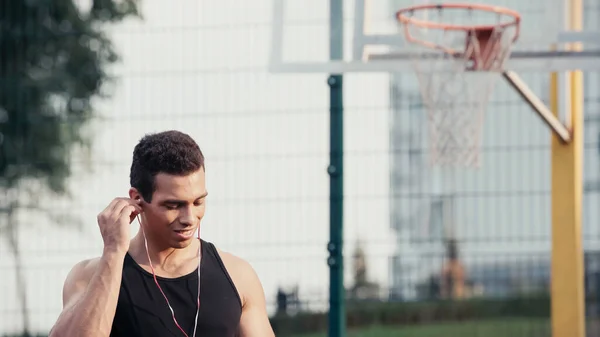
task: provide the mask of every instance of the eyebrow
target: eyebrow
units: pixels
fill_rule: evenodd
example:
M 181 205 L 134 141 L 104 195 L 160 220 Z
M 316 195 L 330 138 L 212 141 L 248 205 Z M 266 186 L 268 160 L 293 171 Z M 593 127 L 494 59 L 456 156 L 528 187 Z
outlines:
M 187 203 L 187 201 L 176 199 L 169 199 L 165 200 L 161 203 L 168 204 L 183 204 Z M 208 192 L 206 192 L 203 194 L 194 200 L 204 199 L 208 194 Z

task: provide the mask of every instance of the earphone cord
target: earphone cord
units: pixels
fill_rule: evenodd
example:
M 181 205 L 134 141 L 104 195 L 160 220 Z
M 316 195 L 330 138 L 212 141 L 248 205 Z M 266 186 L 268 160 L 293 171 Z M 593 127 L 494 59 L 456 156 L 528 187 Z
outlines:
M 180 325 L 177 321 L 175 315 L 174 311 L 164 292 L 160 286 L 157 279 L 154 267 L 153 267 L 149 253 L 148 247 L 147 240 L 144 229 L 137 215 L 136 218 L 139 224 L 143 234 L 145 247 L 149 264 L 152 271 L 153 278 L 155 283 L 165 300 L 171 312 L 173 321 L 177 327 L 186 337 L 190 337 L 188 335 Z M 197 311 L 195 317 L 193 335 L 191 336 L 196 337 L 197 324 L 199 315 L 200 303 L 200 279 L 201 271 L 200 273 L 201 251 L 201 242 L 198 251 L 198 288 L 197 307 Z M 200 228 L 198 228 L 198 235 L 197 237 L 200 241 Z

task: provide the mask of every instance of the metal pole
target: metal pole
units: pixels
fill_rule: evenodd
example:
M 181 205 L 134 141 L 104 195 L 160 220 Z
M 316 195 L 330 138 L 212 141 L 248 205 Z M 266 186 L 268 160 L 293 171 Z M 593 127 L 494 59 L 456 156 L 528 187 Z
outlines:
M 330 164 L 328 168 L 330 179 L 330 241 L 327 246 L 329 253 L 328 263 L 330 270 L 330 288 L 328 337 L 345 337 L 345 293 L 343 273 L 343 197 L 344 193 L 343 184 L 343 147 L 344 143 L 343 130 L 343 79 L 341 74 L 331 74 L 327 81 L 330 88 Z M 343 60 L 343 0 L 330 0 L 330 60 Z
M 586 337 L 585 304 L 584 262 L 582 235 L 583 157 L 584 108 L 583 75 L 581 71 L 569 71 L 567 78 L 570 85 L 566 96 L 570 96 L 569 108 L 570 125 L 573 133 L 571 142 L 564 144 L 556 136 L 552 135 L 552 171 L 551 175 L 552 187 L 551 207 L 552 211 L 552 251 L 551 274 L 551 324 L 553 337 Z M 569 28 L 573 31 L 582 30 L 583 0 L 569 0 Z M 558 73 L 553 73 L 551 79 L 551 104 L 554 114 L 558 117 L 560 108 Z M 569 46 L 569 50 L 581 50 L 582 46 L 579 42 Z

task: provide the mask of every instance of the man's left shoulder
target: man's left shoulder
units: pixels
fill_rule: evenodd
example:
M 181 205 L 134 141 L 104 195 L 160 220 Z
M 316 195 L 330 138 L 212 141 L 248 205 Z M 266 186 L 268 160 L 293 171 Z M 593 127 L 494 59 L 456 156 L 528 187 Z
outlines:
M 232 253 L 223 250 L 217 247 L 215 247 L 220 257 L 229 273 L 237 273 L 235 274 L 242 273 L 254 273 L 254 269 L 250 263 L 246 260 Z
M 252 265 L 246 260 L 236 255 L 216 247 L 215 247 L 223 263 L 240 294 L 243 302 L 249 297 L 253 297 L 255 293 L 262 293 L 263 291 L 262 285 L 258 275 Z
M 264 290 L 257 274 L 251 264 L 243 258 L 215 247 L 233 282 L 238 289 L 242 302 L 243 312 L 240 324 L 241 336 L 274 336 L 269 320 L 266 305 Z

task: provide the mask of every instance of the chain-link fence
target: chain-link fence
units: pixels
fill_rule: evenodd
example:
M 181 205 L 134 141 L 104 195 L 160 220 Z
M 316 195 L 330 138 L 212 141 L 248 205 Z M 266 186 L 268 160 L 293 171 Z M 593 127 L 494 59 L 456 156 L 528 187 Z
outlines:
M 24 331 L 46 333 L 60 314 L 62 283 L 74 262 L 100 255 L 102 244 L 95 217 L 115 196 L 126 196 L 133 146 L 146 133 L 176 128 L 195 137 L 206 156 L 209 198 L 201 232 L 206 240 L 251 262 L 262 280 L 277 336 L 325 336 L 328 289 L 327 243 L 329 239 L 329 187 L 327 169 L 329 157 L 329 95 L 326 75 L 271 75 L 267 70 L 271 23 L 271 1 L 144 1 L 139 5 L 143 18 L 128 17 L 121 23 L 103 28 L 122 60 L 104 69 L 116 80 L 105 88 L 110 96 L 92 98 L 93 114 L 84 99 L 61 102 L 62 92 L 79 97 L 77 72 L 65 65 L 69 59 L 86 58 L 71 42 L 99 51 L 99 42 L 74 35 L 78 21 L 73 17 L 60 18 L 69 2 L 25 1 L 26 6 L 0 0 L 0 73 L 2 85 L 0 113 L 1 140 L 10 140 L 16 126 L 23 132 L 42 132 L 43 127 L 26 129 L 34 114 L 27 105 L 41 96 L 63 126 L 46 132 L 63 134 L 65 126 L 92 115 L 80 132 L 90 136 L 92 146 L 89 153 L 77 149 L 56 156 L 70 156 L 71 172 L 65 183 L 72 196 L 56 197 L 35 179 L 62 171 L 43 168 L 53 162 L 27 162 L 33 157 L 13 153 L 14 167 L 39 166 L 38 173 L 18 175 L 3 166 L 5 179 L 0 252 L 1 287 L 0 334 L 15 334 Z M 346 284 L 348 291 L 348 323 L 355 336 L 437 336 L 439 331 L 458 336 L 547 336 L 549 331 L 550 181 L 550 133 L 515 93 L 501 84 L 495 91 L 486 118 L 482 170 L 455 173 L 452 191 L 431 195 L 432 175 L 424 162 L 426 122 L 414 75 L 356 74 L 345 76 L 345 184 L 344 225 Z M 597 73 L 585 74 L 586 96 L 584 228 L 589 317 L 597 317 L 598 258 L 600 169 L 598 162 L 600 79 Z M 451 227 L 460 263 L 449 269 L 466 271 L 457 294 L 452 292 L 443 267 L 448 259 L 448 231 Z M 55 21 L 46 25 L 64 33 L 54 36 L 55 46 L 44 44 L 42 49 L 27 49 L 27 43 L 44 38 L 44 22 L 31 15 L 16 30 L 9 28 L 37 5 L 39 18 L 53 17 Z M 18 145 L 30 152 L 55 150 L 41 146 L 47 139 L 29 134 Z M 539 93 L 547 92 L 549 74 L 524 74 Z M 47 67 L 21 67 L 30 71 L 26 76 L 10 70 L 24 57 Z M 93 12 L 92 0 L 76 2 L 83 14 Z M 588 0 L 587 16 L 600 14 L 599 5 Z M 28 89 L 35 84 L 52 80 L 42 93 Z M 70 78 L 61 83 L 57 66 Z M 84 65 L 79 72 L 92 71 Z M 17 125 L 7 122 L 21 118 Z M 44 71 L 56 77 L 49 80 Z

